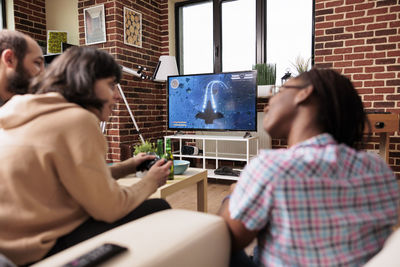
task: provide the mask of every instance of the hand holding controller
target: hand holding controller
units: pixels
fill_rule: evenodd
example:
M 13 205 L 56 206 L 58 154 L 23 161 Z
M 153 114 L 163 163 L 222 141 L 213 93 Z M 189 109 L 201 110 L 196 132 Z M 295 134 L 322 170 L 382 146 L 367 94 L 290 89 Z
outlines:
M 172 161 L 167 161 L 166 159 L 162 159 L 160 160 L 155 160 L 153 166 L 147 171 L 145 171 L 145 176 L 142 178 L 144 179 L 155 185 L 157 185 L 157 188 L 165 184 L 169 175 L 172 163 Z
M 154 159 L 148 160 L 143 161 L 142 163 L 137 166 L 137 171 L 143 171 L 141 172 L 149 170 L 159 159 L 160 161 L 160 159 L 157 155 Z
M 136 169 L 137 172 L 142 171 L 140 172 L 148 171 L 158 160 L 162 159 L 159 156 L 152 152 L 148 152 L 147 155 L 154 155 L 155 157 L 156 158 L 146 160 L 139 164 Z M 163 159 L 164 163 L 165 163 L 168 161 L 165 159 Z

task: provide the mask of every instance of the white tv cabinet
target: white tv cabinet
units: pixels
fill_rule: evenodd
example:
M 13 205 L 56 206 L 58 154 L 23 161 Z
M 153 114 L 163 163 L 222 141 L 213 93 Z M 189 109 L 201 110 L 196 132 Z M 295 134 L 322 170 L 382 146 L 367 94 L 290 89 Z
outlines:
M 206 159 L 211 159 L 216 161 L 216 168 L 218 168 L 219 162 L 220 160 L 239 161 L 246 162 L 247 165 L 251 158 L 256 156 L 258 154 L 259 146 L 259 140 L 258 136 L 243 137 L 241 136 L 225 136 L 203 135 L 186 135 L 184 134 L 180 135 L 170 135 L 164 137 L 164 145 L 167 139 L 179 139 L 179 145 L 178 150 L 174 149 L 173 153 L 174 159 L 193 158 L 202 158 L 202 165 L 203 169 L 206 169 Z M 203 153 L 199 155 L 183 155 L 182 152 L 183 140 L 200 140 L 202 143 L 202 147 Z M 218 144 L 227 141 L 240 142 L 245 143 L 245 152 L 240 154 L 236 153 L 222 152 L 218 150 Z M 237 180 L 238 177 L 233 176 L 219 175 L 214 174 L 214 170 L 208 170 L 208 177 L 212 178 L 233 180 Z M 215 147 L 212 151 L 206 150 L 206 142 L 215 142 Z M 254 153 L 249 153 L 252 151 Z

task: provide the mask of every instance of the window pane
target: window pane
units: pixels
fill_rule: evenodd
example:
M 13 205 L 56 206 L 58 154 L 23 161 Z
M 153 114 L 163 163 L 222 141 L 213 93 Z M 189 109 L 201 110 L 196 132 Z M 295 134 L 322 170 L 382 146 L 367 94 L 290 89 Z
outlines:
M 277 71 L 276 70 L 277 84 L 281 84 L 281 78 L 285 73 L 288 68 L 294 77 L 298 73 L 292 65 L 296 60 L 297 56 L 307 60 L 311 58 L 312 48 L 312 0 L 281 0 L 279 1 L 267 1 L 267 63 L 276 63 Z M 309 65 L 311 67 L 311 59 Z
M 209 73 L 213 73 L 213 23 L 212 2 L 206 2 L 208 3 L 194 4 L 182 7 L 181 8 L 182 20 L 180 32 L 181 40 L 181 49 L 180 53 L 183 73 L 180 74 Z
M 5 8 L 5 4 L 3 0 L 1 0 L 0 3 L 0 29 L 1 31 L 4 27 L 3 18 L 4 20 L 3 15 L 3 11 Z
M 255 0 L 236 0 L 238 1 L 227 2 L 223 2 L 221 7 L 222 11 L 222 71 L 232 71 L 251 70 L 255 62 L 256 34 L 255 30 L 256 28 L 256 19 Z

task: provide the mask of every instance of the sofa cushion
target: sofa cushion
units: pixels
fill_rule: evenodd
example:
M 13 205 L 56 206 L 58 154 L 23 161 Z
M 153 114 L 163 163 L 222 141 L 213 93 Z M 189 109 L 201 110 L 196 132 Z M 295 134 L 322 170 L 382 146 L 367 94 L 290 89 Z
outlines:
M 186 210 L 172 209 L 155 213 L 121 226 L 79 244 L 61 252 L 38 263 L 32 266 L 41 267 L 48 266 L 50 267 L 62 265 L 72 260 L 102 244 L 107 242 L 117 244 L 128 248 L 127 252 L 118 255 L 106 262 L 105 266 L 130 266 L 157 267 L 161 266 L 166 267 L 186 266 L 197 267 L 223 267 L 229 265 L 230 247 L 230 239 L 229 232 L 223 219 L 219 216 Z

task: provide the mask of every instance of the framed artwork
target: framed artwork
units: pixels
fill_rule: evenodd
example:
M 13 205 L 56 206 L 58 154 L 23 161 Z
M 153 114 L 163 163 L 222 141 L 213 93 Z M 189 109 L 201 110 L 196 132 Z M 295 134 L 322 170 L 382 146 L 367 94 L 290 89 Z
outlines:
M 130 45 L 137 47 L 142 47 L 142 14 L 126 7 L 124 7 L 124 43 Z
M 106 42 L 106 34 L 105 19 L 104 4 L 102 5 L 94 6 L 89 8 L 85 8 L 83 14 L 84 12 L 85 40 L 86 45 L 101 43 Z
M 62 51 L 62 45 L 63 41 L 65 44 L 67 41 L 67 32 L 59 31 L 48 30 L 47 33 L 47 54 L 54 54 L 61 53 Z

